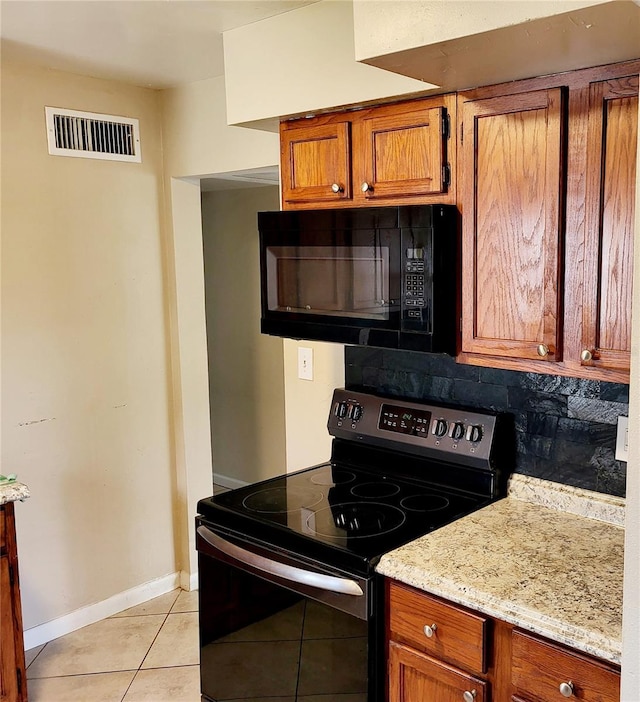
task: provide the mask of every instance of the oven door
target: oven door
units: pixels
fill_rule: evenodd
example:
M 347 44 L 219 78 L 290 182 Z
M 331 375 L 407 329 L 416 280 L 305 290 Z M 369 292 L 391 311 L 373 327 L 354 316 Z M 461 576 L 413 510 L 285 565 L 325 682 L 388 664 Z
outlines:
M 237 700 L 292 702 L 322 699 L 350 702 L 378 702 L 382 700 L 383 670 L 382 592 L 379 578 L 352 577 L 326 567 L 313 566 L 302 558 L 256 544 L 199 519 L 197 530 L 199 567 L 201 686 L 203 699 L 218 702 Z

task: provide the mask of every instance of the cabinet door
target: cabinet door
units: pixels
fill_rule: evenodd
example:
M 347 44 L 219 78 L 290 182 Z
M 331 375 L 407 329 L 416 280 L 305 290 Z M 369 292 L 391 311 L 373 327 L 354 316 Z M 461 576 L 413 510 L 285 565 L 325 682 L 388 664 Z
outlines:
M 14 506 L 12 502 L 0 506 L 0 681 L 0 702 L 27 702 L 21 605 L 19 589 L 17 551 L 15 531 Z
M 634 215 L 638 118 L 638 75 L 631 77 L 595 83 L 590 85 L 588 135 L 585 250 L 583 303 L 582 352 L 581 358 L 583 365 L 609 369 L 629 370 L 630 358 Z
M 560 275 L 562 181 L 564 100 L 561 88 L 465 102 L 463 108 L 463 144 L 464 168 L 462 198 L 463 210 L 463 294 L 462 348 L 464 352 L 519 359 L 560 360 L 562 354 Z
M 283 204 L 292 203 L 332 203 L 351 199 L 350 125 L 350 121 L 339 121 L 326 124 L 309 126 L 292 126 L 285 122 L 281 124 L 280 135 L 282 192 Z
M 389 702 L 421 702 L 426 700 L 436 702 L 460 702 L 468 697 L 476 702 L 488 702 L 489 698 L 486 682 L 444 663 L 390 641 L 389 648 Z
M 354 156 L 355 198 L 364 198 L 371 201 L 431 195 L 447 192 L 448 176 L 446 172 L 445 127 L 448 114 L 443 106 L 430 106 L 422 100 L 411 104 L 379 108 L 359 118 L 354 127 Z

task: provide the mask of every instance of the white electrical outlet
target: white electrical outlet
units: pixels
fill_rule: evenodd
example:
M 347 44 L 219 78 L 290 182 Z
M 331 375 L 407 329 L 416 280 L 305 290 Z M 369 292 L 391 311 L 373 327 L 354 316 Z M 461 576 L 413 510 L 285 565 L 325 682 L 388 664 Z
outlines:
M 621 461 L 628 462 L 628 417 L 619 415 L 617 425 L 617 433 L 616 444 L 615 459 Z
M 306 347 L 298 347 L 298 379 L 313 381 L 313 349 Z

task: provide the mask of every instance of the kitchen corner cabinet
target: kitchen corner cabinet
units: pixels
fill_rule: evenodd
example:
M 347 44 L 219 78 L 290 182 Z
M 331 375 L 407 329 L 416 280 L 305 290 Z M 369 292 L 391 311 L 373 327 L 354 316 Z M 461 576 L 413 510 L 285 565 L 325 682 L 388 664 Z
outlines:
M 638 61 L 476 89 L 459 95 L 460 172 L 459 203 L 463 224 L 463 250 L 461 346 L 459 362 L 620 382 L 629 381 L 629 364 L 636 154 L 638 123 Z
M 453 94 L 282 122 L 280 128 L 282 209 L 301 209 L 436 203 L 455 203 L 456 197 L 451 175 L 455 171 L 456 139 L 451 137 L 451 127 L 456 125 L 456 98 Z
M 413 702 L 424 699 L 448 702 L 555 702 L 566 697 L 591 702 L 619 702 L 620 688 L 620 668 L 520 630 L 509 624 L 480 614 L 391 580 L 387 580 L 388 682 L 389 702 Z
M 13 501 L 0 506 L 0 644 L 0 702 L 27 702 L 23 632 L 18 570 L 18 564 Z

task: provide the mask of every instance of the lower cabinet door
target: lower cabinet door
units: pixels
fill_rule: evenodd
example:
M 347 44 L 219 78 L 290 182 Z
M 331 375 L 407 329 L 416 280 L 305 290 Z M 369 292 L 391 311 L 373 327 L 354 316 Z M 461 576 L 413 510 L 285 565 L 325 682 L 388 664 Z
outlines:
M 389 702 L 489 702 L 488 683 L 447 664 L 391 641 L 389 647 Z

